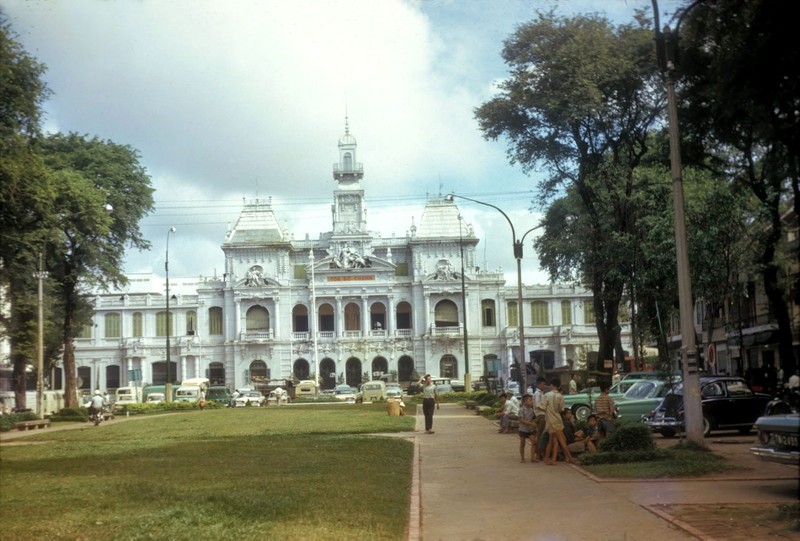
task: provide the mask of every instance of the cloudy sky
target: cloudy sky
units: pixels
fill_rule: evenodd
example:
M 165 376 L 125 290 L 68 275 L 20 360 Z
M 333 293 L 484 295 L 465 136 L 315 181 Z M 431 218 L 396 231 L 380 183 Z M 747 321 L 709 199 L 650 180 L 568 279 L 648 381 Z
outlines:
M 499 54 L 503 40 L 538 11 L 554 8 L 564 15 L 601 11 L 617 22 L 630 22 L 635 8 L 650 8 L 651 0 L 119 0 L 0 0 L 0 6 L 27 52 L 48 66 L 45 80 L 54 93 L 46 105 L 45 130 L 88 134 L 137 148 L 155 189 L 155 211 L 140 224 L 153 249 L 128 254 L 125 271 L 163 273 L 166 236 L 171 225 L 177 229 L 170 243 L 170 270 L 173 277 L 223 274 L 224 260 L 220 245 L 246 199 L 271 197 L 277 216 L 298 239 L 331 230 L 332 164 L 338 160 L 337 141 L 344 131 L 345 115 L 358 142 L 358 160 L 364 164 L 369 230 L 402 236 L 421 215 L 427 196 L 452 191 L 497 205 L 507 211 L 519 233 L 539 224 L 540 214 L 530 211 L 535 181 L 507 163 L 504 142 L 485 142 L 473 117 L 474 108 L 491 98 L 495 83 L 508 74 Z M 511 284 L 517 281 L 509 226 L 497 211 L 463 201 L 458 205 L 480 239 L 479 252 L 484 269 L 503 268 Z M 528 241 L 522 272 L 526 284 L 547 282 Z M 676 0 L 661 0 L 662 18 L 679 4 Z

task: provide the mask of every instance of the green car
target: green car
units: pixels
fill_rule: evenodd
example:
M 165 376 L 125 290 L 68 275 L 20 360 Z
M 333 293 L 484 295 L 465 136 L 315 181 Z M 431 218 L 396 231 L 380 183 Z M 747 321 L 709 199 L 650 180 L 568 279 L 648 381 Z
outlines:
M 618 416 L 624 420 L 632 420 L 636 421 L 641 420 L 643 416 L 648 416 L 660 403 L 664 397 L 668 394 L 675 384 L 680 382 L 680 379 L 673 380 L 672 383 L 662 380 L 655 380 L 651 379 L 638 381 L 631 387 L 626 392 L 623 396 L 615 399 L 615 404 L 618 412 Z
M 576 421 L 584 421 L 593 410 L 595 400 L 600 394 L 599 387 L 592 387 L 588 391 L 575 394 L 564 395 L 565 406 L 570 408 Z M 623 396 L 626 391 L 640 381 L 653 381 L 651 380 L 638 380 L 632 379 L 624 379 L 612 386 L 609 391 L 609 396 L 611 396 L 615 403 Z

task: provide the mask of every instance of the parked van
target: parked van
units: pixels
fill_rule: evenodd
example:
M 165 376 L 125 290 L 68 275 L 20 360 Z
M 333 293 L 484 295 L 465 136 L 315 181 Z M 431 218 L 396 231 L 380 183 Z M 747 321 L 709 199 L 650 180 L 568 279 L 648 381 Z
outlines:
M 228 406 L 232 405 L 232 401 L 233 397 L 226 386 L 210 386 L 206 392 L 206 400 L 211 401 L 215 401 Z
M 129 404 L 134 404 L 142 402 L 142 388 L 140 387 L 130 386 L 132 387 L 121 387 L 116 390 L 114 406 L 116 408 Z
M 201 387 L 192 385 L 193 386 L 185 386 L 181 385 L 174 390 L 173 395 L 173 402 L 199 402 Z
M 316 382 L 312 380 L 301 380 L 295 388 L 295 396 L 315 396 L 317 393 L 317 389 Z
M 208 388 L 210 382 L 208 378 L 191 378 L 182 381 L 180 386 L 185 387 L 194 386 L 202 388 L 204 390 Z
M 152 385 L 144 387 L 142 394 L 142 400 L 145 402 L 151 402 L 148 399 L 151 394 L 158 394 L 162 395 L 162 402 L 166 394 L 166 385 Z
M 361 398 L 363 402 L 368 402 L 384 400 L 386 399 L 386 388 L 385 383 L 381 380 L 375 380 L 364 383 L 361 390 L 362 393 Z

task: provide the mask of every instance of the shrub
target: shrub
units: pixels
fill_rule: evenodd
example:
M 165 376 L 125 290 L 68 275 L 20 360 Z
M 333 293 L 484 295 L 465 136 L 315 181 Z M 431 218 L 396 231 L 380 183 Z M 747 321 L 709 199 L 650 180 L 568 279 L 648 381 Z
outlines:
M 9 431 L 13 428 L 15 428 L 15 423 L 23 421 L 38 420 L 38 416 L 32 412 L 24 412 L 20 413 L 14 413 L 7 415 L 0 415 L 0 432 L 4 432 Z
M 656 460 L 664 460 L 671 457 L 671 453 L 667 450 L 654 448 L 649 450 L 614 451 L 601 451 L 594 453 L 586 453 L 580 456 L 580 461 L 581 465 L 611 464 L 637 462 L 648 462 Z
M 600 442 L 599 450 L 611 452 L 648 451 L 654 450 L 656 445 L 652 438 L 649 427 L 640 423 L 618 423 L 614 432 Z
M 64 408 L 57 413 L 51 416 L 50 418 L 52 422 L 84 422 L 88 420 L 88 412 L 82 408 Z

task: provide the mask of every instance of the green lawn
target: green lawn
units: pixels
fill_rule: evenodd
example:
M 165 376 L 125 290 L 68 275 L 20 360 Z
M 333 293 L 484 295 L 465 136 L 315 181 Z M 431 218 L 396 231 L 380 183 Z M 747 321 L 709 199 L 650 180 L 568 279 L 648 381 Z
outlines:
M 383 404 L 224 409 L 166 415 L 73 430 L 44 432 L 23 439 L 28 442 L 49 442 L 41 445 L 3 445 L 0 457 L 0 508 L 3 517 L 0 536 L 3 540 L 22 539 L 258 539 L 282 537 L 288 539 L 403 539 L 406 524 L 414 444 L 403 438 L 377 437 L 364 434 L 413 430 L 414 416 L 388 417 Z

